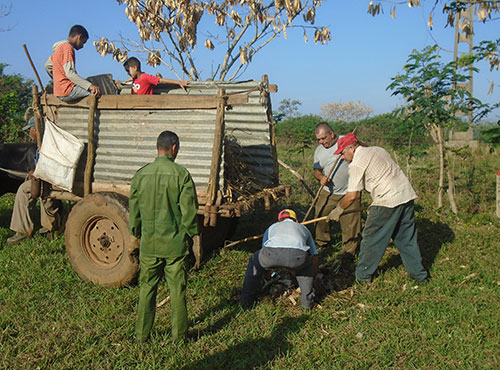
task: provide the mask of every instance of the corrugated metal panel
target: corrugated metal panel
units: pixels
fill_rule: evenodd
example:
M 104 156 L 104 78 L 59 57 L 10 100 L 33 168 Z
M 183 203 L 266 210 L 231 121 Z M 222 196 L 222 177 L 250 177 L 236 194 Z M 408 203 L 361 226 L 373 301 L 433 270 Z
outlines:
M 95 181 L 109 183 L 130 183 L 131 179 L 137 170 L 146 164 L 153 161 L 156 155 L 156 140 L 160 132 L 167 130 L 171 130 L 177 133 L 180 139 L 180 150 L 176 161 L 190 170 L 197 187 L 201 190 L 206 190 L 210 173 L 210 169 L 215 123 L 215 110 L 179 111 L 156 110 L 152 111 L 110 110 L 100 110 L 96 122 L 96 136 L 97 140 L 94 176 Z M 86 142 L 88 134 L 87 128 L 88 116 L 88 110 L 77 108 L 65 108 L 59 110 L 58 125 Z
M 231 83 L 225 82 L 191 82 L 188 93 L 192 95 L 217 95 L 217 88 L 224 88 L 227 94 L 242 92 L 252 90 L 249 94 L 249 99 L 248 103 L 233 106 L 232 109 L 226 111 L 225 116 L 225 133 L 226 139 L 230 138 L 235 140 L 237 144 L 238 154 L 240 159 L 249 169 L 262 187 L 272 186 L 275 182 L 273 161 L 270 143 L 270 129 L 267 114 L 267 102 L 259 89 L 260 81 L 246 81 L 244 82 Z M 170 94 L 185 94 L 184 90 L 178 89 L 169 91 Z
M 186 167 L 190 172 L 199 190 L 206 190 L 208 186 L 216 117 L 216 109 L 204 110 L 113 110 L 103 109 L 98 111 L 96 119 L 96 133 L 97 143 L 94 179 L 99 182 L 129 183 L 136 170 L 155 159 L 156 153 L 156 139 L 159 133 L 165 130 L 172 130 L 180 136 L 180 150 L 176 162 Z M 234 142 L 231 146 L 235 151 L 231 154 L 239 157 L 263 186 L 273 185 L 273 165 L 267 117 L 267 105 L 258 89 L 250 93 L 248 103 L 236 105 L 225 112 L 225 139 Z M 79 108 L 59 108 L 57 125 L 87 142 L 88 110 Z M 260 83 L 255 81 L 236 83 L 192 82 L 188 91 L 188 95 L 217 95 L 217 88 L 225 88 L 227 94 L 245 91 L 258 88 Z M 221 164 L 220 187 L 224 186 L 224 159 Z M 187 94 L 183 90 L 178 89 L 168 92 L 172 94 Z

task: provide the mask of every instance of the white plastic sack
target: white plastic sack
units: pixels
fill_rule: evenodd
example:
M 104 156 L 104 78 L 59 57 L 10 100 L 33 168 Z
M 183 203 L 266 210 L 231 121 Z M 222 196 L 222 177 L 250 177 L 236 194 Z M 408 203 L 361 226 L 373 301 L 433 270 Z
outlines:
M 76 169 L 80 156 L 84 148 L 84 143 L 73 135 L 63 130 L 48 120 L 46 120 L 44 134 L 40 152 L 40 156 L 34 172 L 34 176 L 66 190 L 71 192 L 72 190 Z

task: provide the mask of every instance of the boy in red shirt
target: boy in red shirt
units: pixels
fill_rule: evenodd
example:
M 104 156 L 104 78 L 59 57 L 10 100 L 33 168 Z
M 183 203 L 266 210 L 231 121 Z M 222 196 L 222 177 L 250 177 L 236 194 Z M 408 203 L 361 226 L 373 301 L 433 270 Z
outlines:
M 135 57 L 131 57 L 124 63 L 124 67 L 127 72 L 132 79 L 132 94 L 145 95 L 153 95 L 153 86 L 160 84 L 179 85 L 182 89 L 189 85 L 189 81 L 179 81 L 170 79 L 166 79 L 153 76 L 148 74 L 141 71 L 141 65 L 139 60 Z

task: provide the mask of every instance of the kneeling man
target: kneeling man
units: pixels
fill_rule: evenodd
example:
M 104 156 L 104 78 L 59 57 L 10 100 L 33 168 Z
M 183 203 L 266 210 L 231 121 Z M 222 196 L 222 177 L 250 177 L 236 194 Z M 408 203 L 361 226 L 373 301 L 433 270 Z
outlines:
M 253 254 L 249 260 L 239 304 L 247 308 L 253 305 L 266 270 L 281 267 L 295 271 L 297 281 L 301 290 L 301 304 L 306 309 L 312 308 L 314 295 L 313 290 L 313 283 L 318 267 L 318 254 L 311 234 L 306 227 L 297 222 L 296 213 L 290 209 L 285 209 L 278 214 L 278 222 L 271 225 L 264 234 L 262 244 L 262 249 Z

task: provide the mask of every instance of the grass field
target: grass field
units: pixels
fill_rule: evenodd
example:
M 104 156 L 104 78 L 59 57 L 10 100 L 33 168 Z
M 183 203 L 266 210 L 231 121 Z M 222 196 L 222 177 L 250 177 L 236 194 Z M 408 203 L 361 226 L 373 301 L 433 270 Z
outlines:
M 488 168 L 498 166 L 499 156 L 480 151 L 470 153 L 466 160 L 457 160 L 457 198 L 462 211 L 458 217 L 445 210 L 436 210 L 432 187 L 433 167 L 416 162 L 412 176 L 419 198 L 416 204 L 419 239 L 425 266 L 430 270 L 432 278 L 426 285 L 417 286 L 406 274 L 396 250 L 390 246 L 380 267 L 378 275 L 371 284 L 355 285 L 349 272 L 332 273 L 329 264 L 337 252 L 335 248 L 321 251 L 321 260 L 329 288 L 315 309 L 307 313 L 287 298 L 262 297 L 254 309 L 246 311 L 240 309 L 237 302 L 248 258 L 259 246 L 258 242 L 243 244 L 225 251 L 217 250 L 207 257 L 201 271 L 190 271 L 188 287 L 189 327 L 193 337 L 184 345 L 170 339 L 169 303 L 158 308 L 152 340 L 145 344 L 137 344 L 133 337 L 138 286 L 107 290 L 81 281 L 71 268 L 65 250 L 63 237 L 49 242 L 39 235 L 18 245 L 7 247 L 4 241 L 13 233 L 8 229 L 13 199 L 12 193 L 0 197 L 0 367 L 6 369 L 120 369 L 127 368 L 150 369 L 247 369 L 251 368 L 272 369 L 307 368 L 334 369 L 399 368 L 403 369 L 500 368 L 500 220 L 494 216 L 494 173 Z M 259 212 L 241 218 L 234 239 L 261 233 L 273 220 L 276 214 Z M 302 152 L 280 148 L 280 157 L 310 179 L 311 148 Z M 304 214 L 311 200 L 292 176 L 283 171 L 282 183 L 293 183 L 292 205 Z M 168 288 L 163 283 L 158 298 L 158 303 L 168 296 Z

